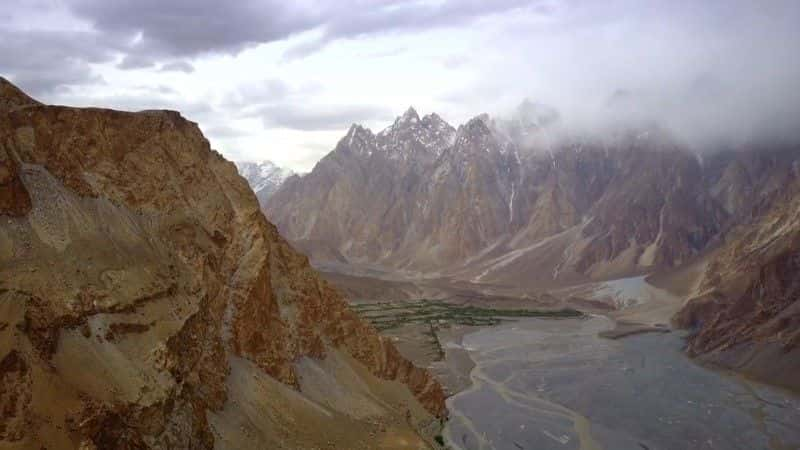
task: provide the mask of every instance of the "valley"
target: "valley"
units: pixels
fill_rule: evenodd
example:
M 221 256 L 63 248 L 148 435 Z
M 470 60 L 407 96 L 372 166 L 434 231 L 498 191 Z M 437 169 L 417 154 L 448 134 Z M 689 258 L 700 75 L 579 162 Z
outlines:
M 480 115 L 455 128 L 434 113 L 421 117 L 411 107 L 389 127 L 376 133 L 357 125 L 306 175 L 289 179 L 263 205 L 264 212 L 335 288 L 345 294 L 351 307 L 417 365 L 427 368 L 443 386 L 450 416 L 442 436 L 449 448 L 463 450 L 504 449 L 746 449 L 785 450 L 800 446 L 800 327 L 798 259 L 800 245 L 800 147 L 722 149 L 701 157 L 656 128 L 624 131 L 600 138 L 569 136 L 552 139 L 533 105 L 523 103 L 511 120 Z
M 580 313 L 571 309 L 536 310 L 544 306 L 534 300 L 495 299 L 492 303 L 508 309 L 480 307 L 471 304 L 486 304 L 485 296 L 477 296 L 470 303 L 465 295 L 437 300 L 353 300 L 351 306 L 393 342 L 403 354 L 436 375 L 448 393 L 447 405 L 451 415 L 443 435 L 449 448 L 466 450 L 489 449 L 575 449 L 579 450 L 704 449 L 754 449 L 787 450 L 800 446 L 800 432 L 795 425 L 800 419 L 800 396 L 717 367 L 692 361 L 684 352 L 686 333 L 668 326 L 671 311 L 678 309 L 680 297 L 647 282 L 644 276 L 557 290 L 552 296 L 586 296 L 608 305 L 607 309 L 594 304 L 593 313 Z
M 596 315 L 588 320 L 551 321 L 531 319 L 474 332 L 463 337 L 461 345 L 466 348 L 475 365 L 470 373 L 471 387 L 447 400 L 452 415 L 444 434 L 453 449 L 579 449 L 583 450 L 702 449 L 757 449 L 788 450 L 800 446 L 800 434 L 796 426 L 800 417 L 800 396 L 734 375 L 699 366 L 682 353 L 683 335 L 679 333 L 637 335 L 614 341 L 597 337 L 614 325 L 607 319 Z
M 0 19 L 0 450 L 800 450 L 800 47 L 800 1 L 541 0 L 273 1 L 4 0 Z
M 800 267 L 800 147 L 790 142 L 751 142 L 702 150 L 690 148 L 656 124 L 617 128 L 598 135 L 564 132 L 539 104 L 524 102 L 507 118 L 480 114 L 455 127 L 433 112 L 421 117 L 413 107 L 378 133 L 355 123 L 333 149 L 306 175 L 286 179 L 261 209 L 287 239 L 349 298 L 388 301 L 430 299 L 490 308 L 520 303 L 528 310 L 568 308 L 612 317 L 620 326 L 602 333 L 611 337 L 676 328 L 688 330 L 686 353 L 694 358 L 744 373 L 765 382 L 800 391 L 800 282 L 796 274 Z

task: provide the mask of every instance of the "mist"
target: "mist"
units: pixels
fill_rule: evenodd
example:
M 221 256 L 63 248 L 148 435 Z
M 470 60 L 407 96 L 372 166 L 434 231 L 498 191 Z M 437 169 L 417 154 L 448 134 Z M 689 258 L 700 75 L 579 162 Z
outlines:
M 698 152 L 745 146 L 760 142 L 795 145 L 800 140 L 800 2 L 785 1 L 765 2 L 640 2 L 623 0 L 610 2 L 575 3 L 554 8 L 550 19 L 537 23 L 521 23 L 489 45 L 496 48 L 515 45 L 513 53 L 527 56 L 511 60 L 498 56 L 487 58 L 482 73 L 485 104 L 494 98 L 497 116 L 510 116 L 521 96 L 552 107 L 559 112 L 561 132 L 600 135 L 622 128 L 654 126 L 665 130 L 680 142 Z

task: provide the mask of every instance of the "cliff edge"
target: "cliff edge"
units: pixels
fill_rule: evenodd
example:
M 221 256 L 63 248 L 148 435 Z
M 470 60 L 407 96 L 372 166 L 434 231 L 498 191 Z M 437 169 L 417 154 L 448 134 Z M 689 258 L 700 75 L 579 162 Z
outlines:
M 103 109 L 41 105 L 5 80 L 0 79 L 0 400 L 0 442 L 12 448 L 342 448 L 425 448 L 423 428 L 432 427 L 446 414 L 442 389 L 427 371 L 415 367 L 350 310 L 341 296 L 312 271 L 306 257 L 294 251 L 260 212 L 256 198 L 234 165 L 212 150 L 196 125 L 172 111 L 123 112 Z

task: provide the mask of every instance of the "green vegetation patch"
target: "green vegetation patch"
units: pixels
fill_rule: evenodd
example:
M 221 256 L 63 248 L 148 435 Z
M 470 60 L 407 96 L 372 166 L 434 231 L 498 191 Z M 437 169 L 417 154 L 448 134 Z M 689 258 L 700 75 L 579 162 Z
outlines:
M 380 331 L 388 330 L 409 324 L 428 324 L 434 326 L 454 324 L 476 326 L 491 326 L 522 317 L 553 318 L 560 318 L 579 317 L 584 314 L 576 310 L 567 308 L 558 310 L 500 309 L 474 306 L 456 305 L 436 300 L 419 300 L 408 302 L 384 302 L 351 304 L 351 307 L 361 316 L 367 320 Z

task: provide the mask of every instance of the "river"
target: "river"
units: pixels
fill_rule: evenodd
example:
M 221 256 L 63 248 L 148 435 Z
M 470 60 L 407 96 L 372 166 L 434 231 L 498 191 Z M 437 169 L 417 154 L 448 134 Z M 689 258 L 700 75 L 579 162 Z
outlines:
M 527 319 L 481 330 L 463 336 L 461 344 L 475 364 L 470 374 L 472 387 L 448 399 L 451 418 L 444 433 L 448 445 L 455 449 L 542 450 L 556 449 L 615 450 L 800 449 L 800 397 L 783 390 L 703 367 L 686 357 L 682 351 L 683 340 L 681 332 L 645 334 L 614 340 L 598 337 L 598 333 L 613 328 L 613 321 L 601 315 L 582 319 Z

